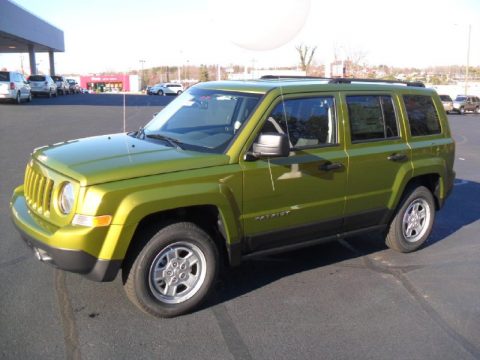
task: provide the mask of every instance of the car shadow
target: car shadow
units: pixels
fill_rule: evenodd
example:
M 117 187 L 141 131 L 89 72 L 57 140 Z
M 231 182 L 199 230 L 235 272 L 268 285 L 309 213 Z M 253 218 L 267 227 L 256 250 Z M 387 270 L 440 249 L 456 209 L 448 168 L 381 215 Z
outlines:
M 235 268 L 230 269 L 222 275 L 213 298 L 205 307 L 213 306 L 247 294 L 285 277 L 364 256 L 387 249 L 382 234 L 368 234 L 349 238 L 342 241 L 336 241 L 286 253 L 252 259 Z M 431 235 L 424 247 L 427 248 L 431 245 L 443 240 L 463 227 L 480 219 L 480 184 L 475 182 L 468 182 L 464 180 L 457 180 L 455 188 L 442 210 L 438 212 L 435 224 Z M 333 274 L 335 269 L 328 273 Z
M 40 96 L 34 97 L 30 103 L 22 103 L 22 105 L 33 106 L 50 106 L 54 105 L 63 106 L 79 106 L 83 105 L 90 106 L 123 106 L 125 101 L 125 107 L 132 107 L 155 106 L 164 106 L 171 102 L 177 96 L 163 96 L 147 95 L 119 94 L 74 94 L 70 95 L 60 96 L 49 98 Z
M 480 183 L 460 179 L 456 179 L 454 188 L 452 194 L 447 200 L 445 206 L 437 214 L 433 230 L 427 242 L 426 247 L 442 240 L 461 229 L 461 228 L 474 222 L 480 219 Z

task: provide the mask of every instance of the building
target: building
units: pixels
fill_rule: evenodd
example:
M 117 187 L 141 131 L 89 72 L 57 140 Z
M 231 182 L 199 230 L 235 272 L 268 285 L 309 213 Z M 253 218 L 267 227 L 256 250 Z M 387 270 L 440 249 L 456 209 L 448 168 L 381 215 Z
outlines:
M 50 75 L 55 75 L 54 60 L 54 52 L 64 52 L 64 33 L 59 29 L 46 22 L 15 4 L 6 0 L 0 0 L 0 53 L 29 53 L 30 74 L 37 74 L 36 53 L 41 52 L 47 52 L 49 56 Z
M 138 75 L 118 74 L 112 74 L 110 75 L 98 75 L 80 76 L 80 85 L 82 88 L 97 92 L 139 92 L 139 79 Z

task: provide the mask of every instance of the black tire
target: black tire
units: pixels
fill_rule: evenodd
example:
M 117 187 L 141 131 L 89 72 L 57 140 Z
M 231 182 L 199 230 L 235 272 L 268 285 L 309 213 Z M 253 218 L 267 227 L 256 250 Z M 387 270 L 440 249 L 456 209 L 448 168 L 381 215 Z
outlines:
M 49 91 L 47 97 L 50 98 L 52 97 L 52 93 L 53 92 Z
M 16 95 L 15 102 L 17 104 L 21 104 L 21 94 L 19 90 Z
M 459 114 L 464 115 L 465 113 L 465 108 L 463 107 L 462 106 L 459 110 Z
M 166 318 L 181 315 L 193 310 L 210 295 L 218 273 L 219 263 L 219 256 L 217 247 L 209 235 L 193 223 L 181 222 L 165 226 L 148 240 L 144 246 L 133 253 L 130 258 L 126 260 L 122 273 L 126 293 L 129 299 L 139 308 L 146 313 L 158 317 Z M 146 240 L 141 237 L 149 237 L 148 232 L 141 232 L 133 241 L 141 242 Z M 191 265 L 187 259 L 194 259 L 198 262 Z M 155 282 L 153 278 L 155 273 L 159 274 Z M 189 283 L 188 287 L 183 283 Z
M 27 102 L 31 102 L 32 100 L 32 95 L 30 92 L 29 95 L 27 98 Z
M 480 108 L 478 105 L 475 109 L 475 113 L 478 114 L 480 114 Z
M 161 90 L 160 89 L 157 93 L 157 95 L 162 96 L 164 95 L 164 92 Z
M 435 217 L 435 202 L 432 194 L 429 189 L 423 186 L 419 186 L 406 192 L 402 199 L 391 223 L 386 238 L 386 243 L 389 248 L 405 253 L 415 251 L 425 243 L 431 232 Z M 424 211 L 424 217 L 421 215 Z M 410 237 L 408 233 L 410 228 Z
M 177 90 L 177 95 L 183 94 L 182 93 L 182 92 L 180 89 L 178 92 Z

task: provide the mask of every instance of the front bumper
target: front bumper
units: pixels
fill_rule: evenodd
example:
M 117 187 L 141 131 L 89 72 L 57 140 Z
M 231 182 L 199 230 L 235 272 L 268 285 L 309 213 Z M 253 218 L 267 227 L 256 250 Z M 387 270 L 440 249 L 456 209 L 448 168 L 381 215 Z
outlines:
M 106 232 L 105 228 L 79 229 L 84 231 L 61 229 L 47 223 L 31 212 L 27 206 L 23 193 L 19 192 L 15 192 L 10 205 L 12 221 L 20 233 L 24 241 L 34 252 L 38 260 L 48 263 L 58 268 L 63 270 L 80 274 L 91 280 L 98 281 L 110 281 L 114 280 L 121 266 L 122 261 L 114 259 L 100 259 L 78 248 L 70 248 L 63 246 L 67 241 L 63 239 L 70 239 L 72 243 L 92 242 L 94 238 L 98 238 L 102 236 L 102 232 Z M 52 245 L 62 242 L 62 246 L 58 246 Z

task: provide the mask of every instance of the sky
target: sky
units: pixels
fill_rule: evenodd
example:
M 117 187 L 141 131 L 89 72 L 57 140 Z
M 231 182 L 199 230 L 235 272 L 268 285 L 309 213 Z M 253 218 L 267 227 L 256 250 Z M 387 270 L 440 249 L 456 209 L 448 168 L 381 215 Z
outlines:
M 166 65 L 217 64 L 224 66 L 235 64 L 259 68 L 298 65 L 299 59 L 295 47 L 301 44 L 317 47 L 314 60 L 318 65 L 330 61 L 335 55 L 339 58 L 362 54 L 362 62 L 373 65 L 384 65 L 404 67 L 424 67 L 440 65 L 465 65 L 467 58 L 468 30 L 470 25 L 471 33 L 470 66 L 480 66 L 480 0 L 405 0 L 399 1 L 375 0 L 123 0 L 14 0 L 16 4 L 64 31 L 65 41 L 65 53 L 55 53 L 56 72 L 62 74 L 130 71 L 140 69 L 142 59 L 144 68 Z M 0 66 L 13 70 L 20 69 L 21 54 L 0 54 Z M 48 73 L 48 55 L 36 54 L 40 69 Z M 28 54 L 23 54 L 24 62 L 28 65 Z

